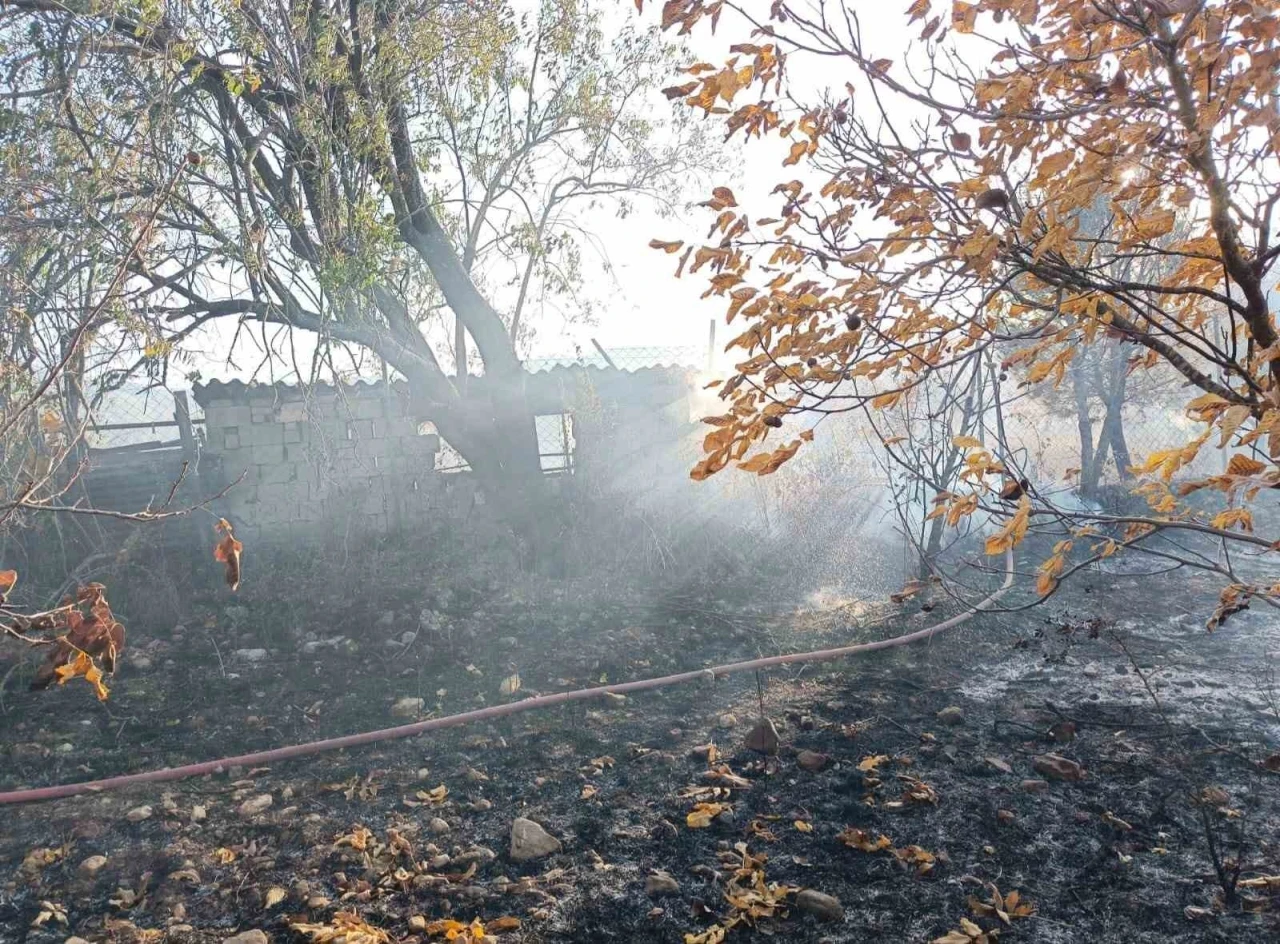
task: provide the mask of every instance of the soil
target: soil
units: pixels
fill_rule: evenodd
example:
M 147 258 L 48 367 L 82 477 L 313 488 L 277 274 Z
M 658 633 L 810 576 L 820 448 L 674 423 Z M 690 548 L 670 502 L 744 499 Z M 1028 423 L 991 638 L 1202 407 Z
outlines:
M 742 913 L 727 896 L 759 879 L 755 919 L 735 922 L 725 940 L 871 941 L 995 940 L 1037 942 L 1276 941 L 1279 929 L 1280 866 L 1280 693 L 1271 675 L 1275 617 L 1246 611 L 1211 635 L 1203 627 L 1218 585 L 1195 577 L 1136 578 L 1095 570 L 1043 608 L 984 616 L 929 644 L 849 661 L 643 693 L 612 704 L 587 703 L 261 769 L 0 810 L 0 942 L 163 941 L 219 944 L 238 932 L 261 928 L 272 942 L 301 942 L 348 911 L 397 942 L 431 939 L 435 920 L 486 921 L 504 942 L 717 940 L 715 927 Z M 625 588 L 602 582 L 428 575 L 405 581 L 402 561 L 338 579 L 314 572 L 230 599 L 223 590 L 197 593 L 180 626 L 131 626 L 130 650 L 104 705 L 81 683 L 33 695 L 13 681 L 1 691 L 0 790 L 95 778 L 398 724 L 396 701 L 420 698 L 424 717 L 547 692 L 912 631 L 953 613 L 946 599 L 884 606 L 828 595 L 801 597 L 745 581 Z M 516 817 L 533 819 L 561 842 L 560 850 L 528 862 L 512 861 L 508 840 Z M 781 737 L 775 757 L 751 752 L 743 742 L 763 712 Z M 1004 921 L 980 905 L 1015 891 L 1035 912 Z M 801 888 L 835 897 L 839 912 L 821 916 L 797 905 Z M 646 894 L 646 878 L 665 871 L 679 887 L 663 896 Z M 687 819 L 699 801 L 723 806 L 704 828 Z M 1213 858 L 1244 880 L 1224 893 Z M 81 866 L 96 854 L 107 860 L 92 877 Z M 345 944 L 375 944 L 350 933 Z

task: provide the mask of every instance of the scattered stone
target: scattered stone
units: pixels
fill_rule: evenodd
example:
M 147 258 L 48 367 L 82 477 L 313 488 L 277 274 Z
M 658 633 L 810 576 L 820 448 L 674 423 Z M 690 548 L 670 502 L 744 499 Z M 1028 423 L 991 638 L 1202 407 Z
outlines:
M 270 939 L 262 930 L 252 929 L 254 930 L 245 931 L 223 940 L 222 944 L 270 944 Z
M 720 878 L 720 873 L 708 865 L 701 863 L 697 863 L 690 867 L 690 873 L 710 883 L 718 882 Z
M 66 939 L 62 944 L 90 944 L 90 942 L 85 939 L 78 936 L 73 936 Z
M 625 695 L 609 692 L 605 692 L 603 698 L 606 706 L 616 708 L 624 706 L 627 700 Z
M 1022 781 L 1020 786 L 1023 791 L 1030 794 L 1042 794 L 1048 791 L 1049 787 L 1049 783 L 1045 780 L 1031 779 L 1027 779 Z
M 549 834 L 540 824 L 523 817 L 514 820 L 511 830 L 510 841 L 510 858 L 516 862 L 525 862 L 544 857 L 560 851 L 562 846 L 559 840 Z
M 842 921 L 844 917 L 844 908 L 838 899 L 833 896 L 810 889 L 805 889 L 798 893 L 796 900 L 796 905 L 799 910 L 813 915 L 822 921 Z
M 58 745 L 55 752 L 62 753 L 70 753 L 74 752 L 75 748 L 73 744 L 69 742 L 63 742 Z
M 997 820 L 1002 825 L 1007 825 L 1013 822 L 1016 817 L 1012 811 L 1004 809 L 999 809 L 997 812 Z
M 814 772 L 818 772 L 826 768 L 830 762 L 830 756 L 825 754 L 808 750 L 801 750 L 797 755 L 796 760 L 799 767 L 807 771 Z
M 1048 753 L 1033 758 L 1032 765 L 1034 770 L 1049 779 L 1065 781 L 1079 781 L 1084 779 L 1085 773 L 1082 767 L 1076 762 L 1057 754 Z
M 261 794 L 249 798 L 242 803 L 238 809 L 239 814 L 244 817 L 251 817 L 262 813 L 271 807 L 273 800 L 271 794 Z
M 464 774 L 464 778 L 471 783 L 481 783 L 489 781 L 490 778 L 483 772 L 473 767 L 467 767 Z
M 736 716 L 731 713 L 725 713 L 720 716 L 718 720 L 719 727 L 729 729 L 737 727 L 738 723 Z
M 776 727 L 770 719 L 765 718 L 756 724 L 746 736 L 744 743 L 747 748 L 757 753 L 771 756 L 777 754 L 780 740 Z
M 1128 667 L 1122 664 L 1118 664 L 1114 666 L 1114 673 L 1118 675 L 1123 675 L 1128 674 Z
M 396 717 L 405 718 L 414 718 L 421 714 L 425 705 L 425 699 L 414 697 L 403 697 L 396 700 L 391 709 L 391 714 Z
M 269 656 L 268 650 L 261 648 L 236 649 L 233 654 L 239 660 L 252 664 L 260 663 L 266 660 Z
M 433 835 L 443 835 L 449 833 L 451 830 L 450 824 L 442 818 L 438 817 L 433 817 L 428 824 L 428 828 Z
M 1099 675 L 1098 667 L 1091 665 L 1082 668 L 1082 674 L 1088 678 L 1097 678 Z
M 93 855 L 82 861 L 78 867 L 78 872 L 82 877 L 93 878 L 107 865 L 108 861 L 107 857 L 102 855 Z
M 126 819 L 132 823 L 138 823 L 149 819 L 153 814 L 153 810 L 151 806 L 143 805 L 130 810 L 126 814 Z
M 418 635 L 416 631 L 409 630 L 402 633 L 400 637 L 400 641 L 402 645 L 407 646 L 412 645 L 416 640 Z
M 815 719 L 811 716 L 805 715 L 800 717 L 799 726 L 802 731 L 812 731 L 817 727 Z
M 202 822 L 206 819 L 208 814 L 205 806 L 196 804 L 192 806 L 191 815 L 192 822 L 198 823 Z
M 645 893 L 651 897 L 661 897 L 678 894 L 681 889 L 677 880 L 666 872 L 658 872 L 647 877 L 645 883 Z
M 149 671 L 153 666 L 153 661 L 150 657 L 143 655 L 135 655 L 130 661 L 133 667 L 140 671 Z
M 998 757 L 990 756 L 983 758 L 990 766 L 1003 773 L 1008 774 L 1012 773 L 1012 767 L 1005 761 Z
M 936 718 L 939 723 L 948 726 L 957 726 L 963 724 L 965 720 L 964 710 L 961 707 L 952 705 L 944 708 L 937 713 Z

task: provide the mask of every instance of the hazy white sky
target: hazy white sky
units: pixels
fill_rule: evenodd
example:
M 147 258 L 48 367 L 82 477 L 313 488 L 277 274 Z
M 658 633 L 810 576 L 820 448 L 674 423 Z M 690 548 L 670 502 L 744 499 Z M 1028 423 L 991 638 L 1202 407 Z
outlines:
M 688 207 L 665 220 L 642 200 L 622 219 L 608 203 L 580 215 L 579 219 L 607 251 L 613 272 L 607 272 L 589 248 L 584 251 L 584 296 L 596 304 L 597 318 L 594 324 L 570 324 L 553 312 L 534 322 L 537 334 L 529 350 L 522 352 L 532 357 L 571 354 L 577 346 L 590 352 L 592 336 L 606 348 L 637 347 L 707 347 L 710 321 L 716 320 L 717 350 L 729 337 L 723 318 L 726 302 L 723 298 L 700 299 L 707 283 L 703 272 L 677 281 L 673 276 L 679 257 L 648 248 L 651 238 L 694 240 L 704 237 L 713 215 L 693 204 L 707 197 L 713 185 L 728 185 L 753 214 L 776 214 L 776 199 L 767 196 L 777 182 L 804 175 L 803 169 L 781 167 L 788 145 L 776 139 L 753 140 L 744 147 L 739 138 L 727 147 L 723 172 L 687 192 Z M 246 377 L 263 361 L 255 345 L 242 341 L 237 347 L 235 368 L 222 359 L 235 326 L 225 322 L 216 327 L 217 334 L 198 343 L 211 354 L 196 356 L 194 365 L 204 379 Z M 728 56 L 728 45 L 747 40 L 750 28 L 725 14 L 716 37 L 704 26 L 691 39 L 690 63 L 701 59 L 720 66 Z M 847 78 L 837 60 L 819 60 L 807 55 L 788 68 L 789 87 L 809 92 L 827 86 L 842 88 Z M 885 55 L 893 55 L 910 37 L 902 9 L 881 7 L 859 11 L 866 34 L 884 35 Z M 611 7 L 610 0 L 595 0 L 614 24 L 628 17 L 647 27 L 658 23 L 659 4 L 647 4 L 643 14 L 637 14 L 631 1 Z M 313 348 L 310 337 L 299 331 L 294 341 L 299 363 L 306 366 Z M 279 363 L 257 375 L 260 380 L 290 379 L 291 367 Z M 490 297 L 499 311 L 512 300 L 499 293 Z M 683 104 L 667 102 L 659 96 L 653 108 L 684 108 Z M 515 0 L 516 9 L 532 8 L 537 0 Z M 710 116 L 715 138 L 724 116 Z M 682 76 L 674 73 L 670 84 L 680 84 Z

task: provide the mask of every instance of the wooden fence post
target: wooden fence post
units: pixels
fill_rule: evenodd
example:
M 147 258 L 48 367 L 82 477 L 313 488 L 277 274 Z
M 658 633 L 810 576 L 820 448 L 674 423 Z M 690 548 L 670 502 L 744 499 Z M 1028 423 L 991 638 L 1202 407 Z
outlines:
M 186 391 L 177 391 L 173 393 L 175 407 L 174 418 L 177 425 L 183 452 L 183 457 L 190 462 L 194 462 L 196 455 L 196 444 L 190 416 L 190 409 Z

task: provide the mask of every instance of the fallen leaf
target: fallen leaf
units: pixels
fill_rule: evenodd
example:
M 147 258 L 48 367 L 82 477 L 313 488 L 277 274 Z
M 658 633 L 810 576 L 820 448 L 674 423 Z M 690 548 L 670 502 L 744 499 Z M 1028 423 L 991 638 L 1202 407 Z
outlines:
M 241 542 L 234 537 L 232 526 L 225 518 L 220 518 L 215 527 L 216 532 L 222 536 L 215 548 L 214 556 L 216 561 L 223 562 L 226 568 L 225 581 L 233 592 L 237 590 L 241 579 L 241 557 L 243 546 Z

